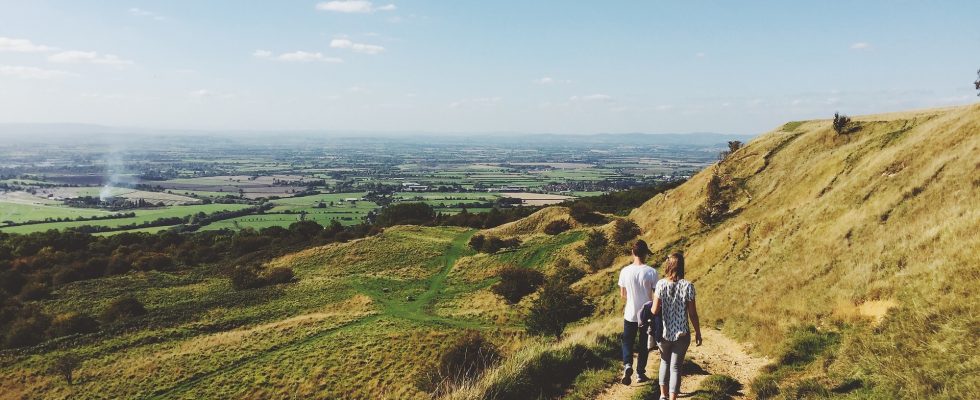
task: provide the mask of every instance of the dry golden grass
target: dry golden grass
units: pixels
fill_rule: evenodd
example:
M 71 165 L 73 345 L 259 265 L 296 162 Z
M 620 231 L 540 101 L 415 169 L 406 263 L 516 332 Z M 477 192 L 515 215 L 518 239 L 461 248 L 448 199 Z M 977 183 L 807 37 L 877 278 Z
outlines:
M 503 237 L 522 236 L 526 236 L 538 234 L 543 234 L 544 229 L 547 224 L 554 221 L 563 219 L 569 222 L 574 229 L 580 225 L 568 215 L 568 208 L 557 206 L 555 207 L 549 207 L 536 212 L 525 218 L 482 231 L 479 233 L 489 236 Z

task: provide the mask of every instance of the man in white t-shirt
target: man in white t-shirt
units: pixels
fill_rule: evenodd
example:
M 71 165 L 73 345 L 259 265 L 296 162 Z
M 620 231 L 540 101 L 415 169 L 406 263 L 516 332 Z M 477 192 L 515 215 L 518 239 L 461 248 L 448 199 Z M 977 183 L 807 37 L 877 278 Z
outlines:
M 623 268 L 620 273 L 618 282 L 621 296 L 625 300 L 624 315 L 624 331 L 622 337 L 622 358 L 624 365 L 624 372 L 621 382 L 625 385 L 629 385 L 632 381 L 633 367 L 632 363 L 633 357 L 634 343 L 639 335 L 638 351 L 636 370 L 638 377 L 638 382 L 644 382 L 650 379 L 644 374 L 648 356 L 648 335 L 645 330 L 641 331 L 638 328 L 638 314 L 644 304 L 653 300 L 653 294 L 658 277 L 657 270 L 645 264 L 645 260 L 650 254 L 647 244 L 643 240 L 639 240 L 632 246 L 633 263 Z

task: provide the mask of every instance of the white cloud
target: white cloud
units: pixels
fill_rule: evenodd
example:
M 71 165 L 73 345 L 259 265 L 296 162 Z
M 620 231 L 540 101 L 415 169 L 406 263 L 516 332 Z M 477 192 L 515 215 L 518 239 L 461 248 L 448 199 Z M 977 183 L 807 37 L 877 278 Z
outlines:
M 120 58 L 118 56 L 110 54 L 100 54 L 95 52 L 75 51 L 66 51 L 54 54 L 48 57 L 49 61 L 60 63 L 87 63 L 103 65 L 120 66 L 133 65 L 133 61 Z
M 389 4 L 377 7 L 375 7 L 371 1 L 361 0 L 334 0 L 316 4 L 316 10 L 345 13 L 372 13 L 376 11 L 392 11 L 398 8 L 393 4 Z
M 167 18 L 163 16 L 156 13 L 145 10 L 138 8 L 130 8 L 128 11 L 130 15 L 149 18 L 159 21 L 163 21 Z
M 25 39 L 19 39 L 4 37 L 0 37 L 0 52 L 47 52 L 57 50 L 57 48 L 35 44 L 29 40 Z
M 36 79 L 41 80 L 65 78 L 66 77 L 76 76 L 78 75 L 65 71 L 44 69 L 26 66 L 18 66 L 0 65 L 0 76 L 10 76 L 22 79 Z
M 855 42 L 857 43 L 853 43 L 850 47 L 850 49 L 855 50 L 868 50 L 872 47 L 870 43 L 864 42 Z
M 283 53 L 276 56 L 270 51 L 266 50 L 255 50 L 252 54 L 254 57 L 262 59 L 269 59 L 287 62 L 313 62 L 336 63 L 342 63 L 344 59 L 333 57 L 328 57 L 319 52 L 296 51 L 287 53 Z
M 199 89 L 190 92 L 189 96 L 195 99 L 201 100 L 210 98 L 221 99 L 234 99 L 238 96 L 232 93 L 228 93 L 218 92 L 213 90 L 207 89 Z
M 611 96 L 603 94 L 590 94 L 592 95 L 576 96 L 571 96 L 569 101 L 599 102 L 606 102 L 614 100 Z
M 359 43 L 352 42 L 351 40 L 344 38 L 330 40 L 330 48 L 348 49 L 360 53 L 374 55 L 381 53 L 386 49 L 383 46 Z

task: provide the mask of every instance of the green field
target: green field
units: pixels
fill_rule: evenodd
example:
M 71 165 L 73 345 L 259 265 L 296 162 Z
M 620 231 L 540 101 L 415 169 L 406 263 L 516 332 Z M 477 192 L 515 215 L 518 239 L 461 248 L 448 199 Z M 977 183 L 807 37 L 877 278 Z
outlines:
M 161 218 L 188 216 L 202 212 L 206 214 L 221 211 L 233 211 L 249 207 L 248 205 L 238 204 L 208 204 L 204 205 L 174 206 L 151 209 L 144 209 L 132 211 L 137 215 L 134 217 L 120 218 L 92 221 L 78 221 L 35 224 L 2 228 L 0 231 L 11 233 L 26 233 L 42 231 L 53 229 L 63 229 L 88 225 L 95 226 L 115 227 L 132 224 L 138 224 L 155 220 Z
M 31 221 L 39 221 L 48 218 L 68 218 L 73 219 L 79 217 L 104 216 L 113 214 L 114 213 L 98 209 L 74 208 L 57 205 L 28 204 L 0 201 L 0 225 L 5 221 L 11 221 L 17 223 Z

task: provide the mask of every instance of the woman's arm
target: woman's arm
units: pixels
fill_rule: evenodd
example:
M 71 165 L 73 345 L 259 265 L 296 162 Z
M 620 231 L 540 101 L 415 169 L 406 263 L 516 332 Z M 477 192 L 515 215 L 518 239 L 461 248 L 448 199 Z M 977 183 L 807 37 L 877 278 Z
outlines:
M 660 313 L 661 303 L 661 299 L 658 297 L 654 296 L 653 305 L 651 309 L 652 316 L 653 315 L 657 315 Z
M 696 300 L 692 299 L 691 301 L 687 303 L 687 308 L 688 314 L 694 327 L 695 333 L 695 341 L 697 346 L 700 346 L 702 343 L 702 337 L 700 328 L 698 312 L 697 311 Z

